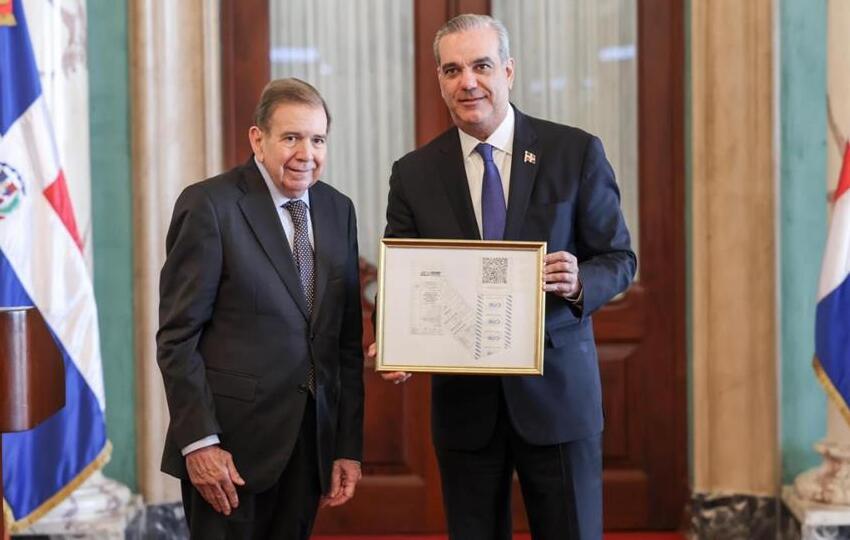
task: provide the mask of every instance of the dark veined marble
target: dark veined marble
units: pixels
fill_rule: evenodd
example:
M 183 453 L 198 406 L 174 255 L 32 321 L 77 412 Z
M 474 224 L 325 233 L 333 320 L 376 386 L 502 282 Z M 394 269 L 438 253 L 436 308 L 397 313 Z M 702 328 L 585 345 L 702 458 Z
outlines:
M 795 516 L 779 497 L 760 497 L 745 495 L 722 495 L 694 494 L 691 501 L 691 537 L 700 540 L 850 540 L 850 526 L 810 526 L 802 527 Z
M 129 525 L 125 535 L 125 540 L 182 540 L 190 538 L 186 524 L 182 503 L 168 503 L 170 504 L 150 505 Z
M 189 535 L 185 520 L 182 504 L 178 503 L 154 505 L 147 506 L 128 524 L 123 536 L 124 540 L 188 540 Z M 84 533 L 55 535 L 12 535 L 12 540 L 113 540 L 113 534 L 105 535 L 101 532 Z
M 691 532 L 694 538 L 702 540 L 776 540 L 777 536 L 779 509 L 778 498 L 740 495 L 694 494 L 691 501 Z

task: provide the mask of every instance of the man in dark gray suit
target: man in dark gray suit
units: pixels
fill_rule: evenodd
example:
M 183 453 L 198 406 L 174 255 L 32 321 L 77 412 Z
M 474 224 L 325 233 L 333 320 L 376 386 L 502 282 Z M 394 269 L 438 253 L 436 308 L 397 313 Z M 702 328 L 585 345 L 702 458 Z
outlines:
M 511 538 L 511 482 L 515 470 L 521 485 L 533 539 L 602 539 L 601 386 L 590 314 L 629 286 L 637 265 L 619 203 L 619 192 L 599 139 L 578 129 L 527 116 L 509 103 L 509 92 L 514 79 L 514 60 L 510 57 L 507 31 L 499 21 L 487 16 L 461 15 L 446 23 L 436 34 L 434 45 L 439 85 L 455 126 L 393 164 L 387 210 L 386 237 L 546 241 L 548 248 L 542 280 L 546 298 L 544 375 L 507 377 L 446 375 L 432 377 L 432 436 L 439 464 L 450 537 L 455 540 L 490 540 Z M 384 377 L 402 383 L 409 374 L 391 373 Z
M 163 455 L 162 470 L 181 479 L 184 507 L 193 538 L 308 538 L 319 503 L 335 506 L 350 500 L 361 474 L 363 402 L 360 296 L 355 212 L 350 199 L 319 180 L 324 164 L 330 118 L 324 100 L 312 86 L 294 78 L 271 81 L 263 91 L 249 135 L 254 154 L 244 165 L 186 188 L 177 200 L 166 241 L 167 258 L 161 273 L 158 361 L 164 380 L 171 419 Z

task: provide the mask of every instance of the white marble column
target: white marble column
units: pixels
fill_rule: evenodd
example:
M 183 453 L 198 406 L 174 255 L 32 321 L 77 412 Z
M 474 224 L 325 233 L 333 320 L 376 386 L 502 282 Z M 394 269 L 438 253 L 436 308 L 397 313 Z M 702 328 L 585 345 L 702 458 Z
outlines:
M 135 293 L 138 453 L 138 475 L 141 491 L 148 504 L 179 500 L 179 483 L 161 472 L 159 466 L 168 417 L 162 381 L 156 362 L 155 337 L 157 322 L 159 272 L 164 260 L 164 241 L 174 202 L 183 187 L 221 171 L 221 118 L 218 9 L 217 0 L 185 0 L 178 2 L 162 2 L 154 0 L 132 0 L 130 4 L 130 73 L 132 104 L 132 138 Z

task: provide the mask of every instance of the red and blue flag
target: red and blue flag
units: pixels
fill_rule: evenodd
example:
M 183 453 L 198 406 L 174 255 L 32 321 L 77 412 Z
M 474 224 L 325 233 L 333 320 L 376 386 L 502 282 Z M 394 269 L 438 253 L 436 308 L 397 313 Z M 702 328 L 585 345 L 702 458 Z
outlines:
M 816 310 L 816 337 L 814 367 L 829 396 L 835 401 L 845 418 L 850 424 L 850 410 L 848 406 L 850 399 L 850 141 L 844 145 L 843 161 L 837 187 L 833 196 L 833 208 L 818 290 L 818 300 Z
M 78 485 L 108 460 L 110 448 L 106 435 L 104 393 L 96 309 L 92 284 L 81 249 L 82 244 L 58 151 L 50 116 L 42 90 L 32 45 L 21 0 L 12 0 L 12 16 L 6 18 L 10 25 L 0 25 L 0 307 L 33 305 L 41 312 L 63 354 L 66 380 L 66 407 L 31 431 L 2 435 L 3 449 L 2 461 L 5 498 L 3 505 L 13 532 L 26 527 L 58 503 Z

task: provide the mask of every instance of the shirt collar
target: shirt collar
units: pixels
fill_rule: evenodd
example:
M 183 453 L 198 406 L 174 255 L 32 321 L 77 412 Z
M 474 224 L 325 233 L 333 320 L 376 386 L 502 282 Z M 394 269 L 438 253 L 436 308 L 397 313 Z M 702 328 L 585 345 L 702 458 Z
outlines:
M 513 107 L 509 105 L 507 113 L 503 120 L 493 133 L 489 136 L 485 142 L 507 154 L 512 156 L 512 150 L 514 134 L 515 114 Z M 476 147 L 481 141 L 458 128 L 463 155 L 464 157 L 468 157 L 474 152 Z
M 254 160 L 263 178 L 276 207 L 281 207 L 288 202 L 293 199 L 284 195 L 273 181 L 269 173 L 262 163 L 254 155 Z M 304 201 L 308 208 L 310 207 L 309 194 L 309 189 L 304 192 L 302 196 L 295 198 Z

